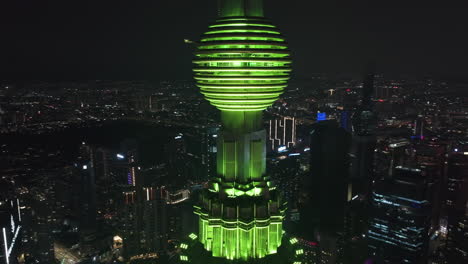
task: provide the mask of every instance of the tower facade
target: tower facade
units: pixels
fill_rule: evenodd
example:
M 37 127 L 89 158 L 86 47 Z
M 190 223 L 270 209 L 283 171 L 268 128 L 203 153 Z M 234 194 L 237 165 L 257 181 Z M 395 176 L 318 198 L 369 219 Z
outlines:
M 217 172 L 215 177 L 210 180 L 209 187 L 202 192 L 200 202 L 195 208 L 195 213 L 199 215 L 199 232 L 198 239 L 206 250 L 214 257 L 235 260 L 259 259 L 276 253 L 282 242 L 282 226 L 286 205 L 272 184 L 266 171 L 266 133 L 262 126 L 262 111 L 273 103 L 283 91 L 289 78 L 291 60 L 285 40 L 276 27 L 263 17 L 262 1 L 256 0 L 219 0 L 218 18 L 202 36 L 195 53 L 194 72 L 197 85 L 207 100 L 221 111 L 222 126 L 217 143 Z M 186 256 L 180 256 L 183 261 Z

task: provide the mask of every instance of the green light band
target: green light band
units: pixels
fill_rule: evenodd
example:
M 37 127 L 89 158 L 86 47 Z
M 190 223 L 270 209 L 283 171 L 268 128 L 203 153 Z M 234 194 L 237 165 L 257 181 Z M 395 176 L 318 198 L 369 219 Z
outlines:
M 236 56 L 241 58 L 246 57 L 259 57 L 266 58 L 264 57 L 278 58 L 282 58 L 287 57 L 290 55 L 287 53 L 281 53 L 261 52 L 254 52 L 256 53 L 250 52 L 244 52 L 240 51 L 236 52 L 235 51 L 231 51 L 229 52 L 221 52 L 214 54 L 210 54 L 202 53 L 194 54 L 198 57 L 203 58 L 222 58 Z
M 276 26 L 268 24 L 249 23 L 229 23 L 227 24 L 220 24 L 210 25 L 209 28 L 224 27 L 237 27 L 241 26 L 243 27 L 248 26 L 261 27 L 265 27 L 276 28 Z
M 254 110 L 257 111 L 262 110 L 268 107 L 273 101 L 273 99 L 270 103 L 264 104 L 260 104 L 250 105 L 246 104 L 234 105 L 224 104 L 210 103 L 215 106 L 221 110 L 227 110 L 231 111 L 235 110 L 236 111 L 243 111 L 241 110 L 250 111 Z
M 244 17 L 234 17 L 230 18 L 221 18 L 217 20 L 217 23 L 225 22 L 242 21 L 252 22 L 253 21 L 257 21 L 265 23 L 267 22 L 270 23 L 270 22 L 263 18 L 259 18 L 249 17 L 250 18 Z
M 263 107 L 262 105 L 262 107 L 246 109 L 237 109 L 225 108 L 221 106 L 218 106 L 217 108 L 222 111 L 229 112 L 256 112 L 264 110 L 264 109 L 269 106 Z
M 249 94 L 241 93 L 217 93 L 209 92 L 208 94 L 207 92 L 206 95 L 216 97 L 216 96 L 225 97 L 248 97 L 250 94 L 250 96 L 261 97 L 276 97 L 280 95 L 281 93 L 282 92 L 272 93 L 253 93 Z M 205 93 L 201 92 L 204 94 L 206 94 Z
M 200 40 L 201 42 L 218 41 L 230 41 L 234 40 L 251 41 L 275 41 L 282 42 L 286 41 L 282 38 L 272 37 L 246 36 L 224 36 L 222 37 L 210 37 L 204 38 Z
M 261 73 L 268 72 L 289 72 L 292 70 L 288 68 L 270 68 L 262 69 L 258 68 L 254 69 L 250 68 L 223 68 L 198 68 L 200 69 L 195 69 L 192 71 L 197 72 L 250 72 L 263 72 Z
M 289 77 L 286 78 L 282 77 L 273 77 L 263 78 L 265 77 L 248 78 L 245 76 L 240 76 L 237 78 L 230 78 L 210 77 L 203 77 L 195 76 L 194 78 L 197 80 L 201 80 L 220 81 L 232 81 L 230 80 L 237 81 L 274 81 L 278 80 L 281 81 L 285 81 L 289 80 Z
M 261 104 L 267 103 L 273 101 L 270 99 L 268 100 L 266 99 L 262 100 L 230 100 L 226 103 L 232 104 L 238 104 L 236 103 L 242 104 L 262 103 Z M 225 100 L 211 99 L 210 100 L 211 102 L 218 103 L 225 103 L 227 102 Z
M 271 34 L 280 35 L 280 33 L 276 31 L 268 30 L 249 29 L 228 29 L 224 30 L 219 30 L 209 31 L 204 34 L 208 34 L 206 35 L 215 34 L 222 34 L 241 33 L 256 33 Z
M 208 44 L 199 47 L 200 50 L 211 49 L 221 49 L 219 50 L 226 49 L 278 49 L 282 50 L 283 49 L 287 49 L 286 45 L 282 46 L 283 45 L 261 44 L 237 44 L 233 43 L 234 44 L 216 44 L 206 45 Z
M 251 89 L 261 91 L 269 89 L 279 89 L 282 91 L 286 86 L 286 84 L 282 85 L 276 85 L 248 86 L 216 86 L 210 85 L 200 84 L 199 87 L 203 89 L 223 89 L 227 90 L 234 89 Z
M 232 62 L 243 63 L 255 62 L 266 63 L 291 63 L 291 60 L 276 60 L 278 59 L 271 60 L 259 59 L 255 59 L 253 58 L 248 60 L 244 59 L 240 59 L 234 58 L 231 60 L 225 60 L 227 59 L 219 60 L 215 59 L 211 60 L 193 60 L 193 62 L 197 64 L 204 63 L 214 63 L 212 62 L 219 63 L 234 63 Z
M 278 73 L 272 72 L 236 72 L 227 71 L 223 72 L 207 72 L 197 73 L 194 75 L 198 76 L 202 76 L 206 77 L 210 76 L 225 77 L 240 77 L 244 76 L 244 77 L 248 76 L 252 77 L 259 76 L 277 76 L 275 77 L 284 76 L 289 76 L 289 72 L 276 72 Z

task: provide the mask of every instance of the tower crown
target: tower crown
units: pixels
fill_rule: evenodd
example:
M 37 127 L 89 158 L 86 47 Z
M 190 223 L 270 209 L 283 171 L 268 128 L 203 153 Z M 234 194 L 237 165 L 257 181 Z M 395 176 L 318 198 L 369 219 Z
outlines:
M 263 17 L 230 17 L 221 17 L 213 24 L 209 26 L 209 30 L 202 35 L 200 42 L 195 53 L 194 66 L 195 80 L 202 93 L 208 101 L 222 111 L 262 111 L 276 101 L 287 85 L 291 69 L 291 63 L 290 54 L 284 38 L 275 26 Z M 238 14 L 235 12 L 228 12 L 221 8 L 221 14 Z

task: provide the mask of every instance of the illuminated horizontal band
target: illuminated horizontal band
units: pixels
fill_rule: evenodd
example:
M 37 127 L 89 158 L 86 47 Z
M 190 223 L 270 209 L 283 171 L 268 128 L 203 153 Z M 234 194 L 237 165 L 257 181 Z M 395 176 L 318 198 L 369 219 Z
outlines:
M 283 42 L 286 41 L 282 38 L 272 37 L 249 36 L 220 36 L 218 37 L 213 37 L 205 38 L 201 39 L 201 42 L 218 41 L 229 40 L 227 41 L 236 40 L 242 40 L 267 41 L 274 41 Z
M 193 63 L 199 64 L 202 63 L 208 63 L 212 62 L 221 63 L 228 63 L 237 62 L 244 63 L 253 62 L 272 63 L 291 63 L 291 60 L 285 60 L 271 59 L 273 60 L 257 59 L 253 58 L 247 59 L 242 59 L 234 58 L 230 60 L 226 59 L 219 60 L 221 59 L 202 60 L 193 60 Z
M 262 77 L 269 77 L 267 76 L 279 77 L 284 76 L 282 77 L 287 77 L 289 76 L 289 72 L 233 72 L 228 71 L 224 72 L 203 72 L 195 73 L 195 76 L 204 77 L 234 77 L 238 78 L 249 77 L 253 77 L 257 76 Z
M 210 102 L 219 102 L 226 103 L 226 105 L 230 104 L 234 104 L 240 102 L 244 100 L 252 102 L 268 102 L 272 100 L 276 100 L 276 99 L 281 93 L 270 94 L 262 95 L 255 95 L 255 99 L 259 99 L 258 100 L 254 100 L 247 97 L 245 97 L 249 95 L 243 95 L 229 94 L 225 95 L 221 94 L 221 95 L 217 94 L 203 93 Z M 242 99 L 243 100 L 238 100 L 238 99 Z M 234 97 L 236 98 L 231 98 Z
M 251 23 L 224 23 L 222 24 L 218 24 L 210 25 L 209 28 L 226 27 L 240 27 L 238 26 L 247 27 L 253 26 L 256 27 L 265 27 L 276 28 L 276 26 L 269 24 Z
M 272 44 L 239 44 L 233 43 L 225 44 L 221 44 L 215 43 L 217 44 L 209 44 L 201 45 L 197 48 L 200 50 L 214 50 L 235 49 L 249 49 L 253 50 L 262 49 L 277 49 L 282 50 L 287 49 L 286 45 Z
M 273 102 L 277 99 L 277 96 L 261 97 L 260 96 L 255 98 L 256 100 L 251 99 L 244 97 L 238 97 L 234 99 L 232 99 L 226 100 L 226 98 L 221 96 L 215 97 L 217 96 L 210 96 L 206 94 L 204 94 L 207 100 L 214 104 L 222 104 L 226 106 L 243 104 L 248 105 L 255 105 L 261 103 L 261 104 L 265 104 Z
M 281 58 L 285 58 L 289 57 L 289 54 L 285 53 L 271 53 L 263 52 L 259 53 L 249 52 L 227 52 L 223 53 L 199 53 L 195 54 L 197 58 L 202 59 L 214 59 L 235 58 L 241 59 L 246 58 L 266 58 L 264 59 L 271 58 L 276 59 Z
M 228 98 L 232 96 L 233 97 L 252 96 L 256 97 L 259 96 L 278 96 L 283 92 L 269 93 L 221 93 L 205 92 L 201 92 L 204 94 L 210 96 L 228 97 Z
M 268 106 L 266 107 L 261 107 L 257 109 L 234 109 L 219 107 L 220 106 L 216 107 L 221 111 L 232 112 L 256 112 L 265 110 Z
M 232 22 L 237 21 L 245 21 L 249 22 L 258 21 L 262 23 L 270 23 L 267 19 L 258 17 L 226 17 L 218 19 L 217 19 L 216 23 Z
M 206 32 L 205 34 L 223 34 L 242 33 L 262 33 L 271 34 L 280 35 L 280 32 L 269 30 L 250 29 L 227 29 L 223 30 L 215 30 Z
M 281 211 L 276 214 L 271 214 L 271 215 L 264 218 L 253 218 L 255 219 L 247 222 L 243 222 L 245 221 L 239 219 L 233 220 L 229 220 L 220 218 L 216 218 L 212 216 L 211 216 L 207 213 L 202 209 L 203 210 L 197 210 L 195 213 L 204 217 L 201 218 L 205 221 L 213 222 L 217 222 L 219 226 L 221 223 L 229 225 L 235 224 L 241 224 L 247 226 L 254 225 L 259 223 L 264 226 L 266 224 L 282 222 L 283 216 Z
M 230 55 L 236 55 L 240 56 L 237 54 L 244 55 L 246 54 L 249 55 L 269 54 L 272 56 L 283 55 L 288 56 L 289 54 L 290 53 L 286 50 L 264 49 L 265 50 L 258 49 L 254 50 L 242 49 L 226 49 L 222 50 L 202 50 L 195 53 L 197 55 L 219 55 L 223 56 Z
M 249 68 L 218 68 L 212 67 L 214 68 L 196 68 L 192 70 L 195 72 L 289 72 L 292 70 L 289 68 Z
M 225 90 L 232 89 L 256 89 L 260 90 L 267 89 L 279 89 L 283 90 L 287 85 L 286 84 L 282 84 L 274 85 L 266 84 L 254 86 L 248 86 L 224 85 L 213 85 L 201 84 L 197 84 L 197 86 L 201 88 L 212 89 L 227 89 Z
M 256 77 L 252 77 L 240 76 L 236 78 L 232 77 L 233 78 L 221 77 L 205 77 L 195 76 L 195 79 L 198 80 L 216 80 L 221 81 L 225 80 L 242 81 L 276 81 L 276 80 L 280 81 L 284 81 L 289 80 L 289 77 L 262 77 L 264 76 Z
M 261 110 L 265 109 L 269 106 L 270 106 L 272 102 L 265 104 L 249 105 L 245 104 L 233 105 L 226 105 L 224 104 L 210 103 L 215 106 L 221 110 L 242 110 L 240 111 L 247 110 Z

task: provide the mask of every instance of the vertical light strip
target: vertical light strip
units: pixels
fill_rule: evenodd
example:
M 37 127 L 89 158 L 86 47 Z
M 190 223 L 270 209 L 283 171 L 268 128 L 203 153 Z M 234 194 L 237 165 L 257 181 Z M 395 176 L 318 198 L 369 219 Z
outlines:
M 8 245 L 6 234 L 6 228 L 3 228 L 3 234 L 4 246 L 4 250 L 6 262 L 6 264 L 9 264 L 9 260 Z
M 277 134 L 278 126 L 278 121 L 279 120 L 275 119 L 275 141 L 278 140 Z M 281 142 L 279 142 L 279 145 L 281 145 Z
M 272 145 L 272 150 L 274 150 L 274 140 L 272 138 L 272 120 L 270 120 L 269 123 L 270 128 L 269 133 L 269 138 Z
M 352 200 L 352 195 L 353 197 L 352 192 L 352 183 L 349 183 L 348 186 L 347 201 L 350 202 L 348 201 Z
M 283 140 L 282 144 L 283 143 L 282 145 L 287 145 L 285 146 L 289 147 L 286 141 L 286 120 L 287 120 L 285 116 L 283 119 Z
M 13 238 L 12 241 L 12 242 L 9 248 L 8 249 L 8 256 L 10 256 L 12 251 L 17 237 L 19 233 L 19 231 L 21 228 L 21 226 L 17 226 L 19 227 L 17 228 Z
M 19 199 L 17 199 L 17 208 L 19 220 L 21 222 L 22 221 L 21 218 L 21 213 L 20 209 L 21 211 L 20 206 Z
M 296 136 L 295 132 L 296 134 L 295 130 L 296 128 L 295 117 L 293 117 L 292 122 L 293 122 L 292 126 L 293 124 L 293 130 L 292 139 L 293 147 L 296 143 Z

